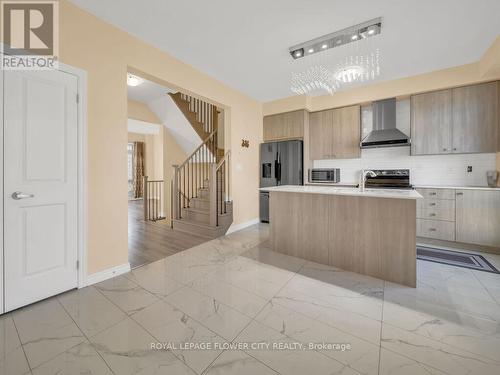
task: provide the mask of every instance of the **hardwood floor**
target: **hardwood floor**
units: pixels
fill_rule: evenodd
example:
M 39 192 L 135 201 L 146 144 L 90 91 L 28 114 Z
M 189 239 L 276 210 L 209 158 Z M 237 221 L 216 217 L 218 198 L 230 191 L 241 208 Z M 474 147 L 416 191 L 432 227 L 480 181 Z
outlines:
M 172 230 L 165 220 L 154 222 L 144 220 L 143 215 L 143 205 L 142 200 L 129 201 L 128 214 L 128 237 L 129 261 L 132 269 L 145 264 L 153 262 L 178 252 L 195 246 L 207 241 L 209 239 L 192 234 L 184 233 Z

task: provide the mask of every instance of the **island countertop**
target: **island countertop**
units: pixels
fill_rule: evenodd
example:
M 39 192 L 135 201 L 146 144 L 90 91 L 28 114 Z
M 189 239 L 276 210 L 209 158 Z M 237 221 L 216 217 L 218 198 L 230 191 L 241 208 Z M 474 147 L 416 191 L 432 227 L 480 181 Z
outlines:
M 366 197 L 383 198 L 406 199 L 419 199 L 423 197 L 416 190 L 390 189 L 365 189 L 365 191 L 361 191 L 357 188 L 348 188 L 328 186 L 321 186 L 283 185 L 281 186 L 267 187 L 259 189 L 260 191 L 294 193 L 318 194 L 327 195 L 336 195 L 351 196 Z

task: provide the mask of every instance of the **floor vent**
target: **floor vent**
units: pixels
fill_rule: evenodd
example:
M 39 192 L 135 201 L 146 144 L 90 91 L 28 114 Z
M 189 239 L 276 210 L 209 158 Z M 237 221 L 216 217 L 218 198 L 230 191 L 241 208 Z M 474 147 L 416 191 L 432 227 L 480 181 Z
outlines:
M 489 262 L 481 255 L 445 249 L 417 245 L 417 259 L 439 263 L 482 271 L 500 274 L 500 272 Z

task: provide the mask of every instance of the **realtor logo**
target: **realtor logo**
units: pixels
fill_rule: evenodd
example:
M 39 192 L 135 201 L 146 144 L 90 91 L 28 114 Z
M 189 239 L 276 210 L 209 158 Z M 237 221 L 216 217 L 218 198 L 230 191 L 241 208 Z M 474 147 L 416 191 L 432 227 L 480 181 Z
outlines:
M 58 42 L 58 1 L 1 1 L 2 11 L 2 39 L 4 44 L 2 46 L 2 69 L 22 70 L 31 69 L 54 69 L 57 62 Z

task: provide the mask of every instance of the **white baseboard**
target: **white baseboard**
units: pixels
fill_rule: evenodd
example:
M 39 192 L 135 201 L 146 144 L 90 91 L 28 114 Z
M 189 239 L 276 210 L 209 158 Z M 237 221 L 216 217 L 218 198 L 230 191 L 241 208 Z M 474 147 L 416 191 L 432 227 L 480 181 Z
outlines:
M 131 270 L 130 263 L 127 263 L 107 269 L 87 276 L 85 283 L 85 286 L 89 286 L 106 280 L 120 275 L 128 272 Z
M 227 234 L 229 234 L 243 229 L 259 223 L 260 221 L 259 217 L 236 225 L 231 225 L 226 233 Z

